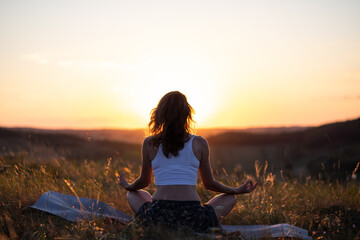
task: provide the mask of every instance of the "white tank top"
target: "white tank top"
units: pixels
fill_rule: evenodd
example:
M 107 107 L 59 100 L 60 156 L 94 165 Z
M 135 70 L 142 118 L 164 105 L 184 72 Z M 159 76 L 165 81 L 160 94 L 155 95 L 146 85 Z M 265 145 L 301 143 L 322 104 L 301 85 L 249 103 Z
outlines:
M 162 144 L 159 145 L 159 149 L 156 157 L 152 160 L 151 164 L 154 172 L 155 182 L 156 185 L 196 185 L 197 181 L 197 176 L 198 170 L 200 163 L 194 154 L 192 148 L 192 143 L 195 136 L 196 135 L 192 135 L 189 141 L 185 142 L 183 149 L 181 149 L 176 157 L 172 155 L 168 159 L 164 154 L 162 148 Z

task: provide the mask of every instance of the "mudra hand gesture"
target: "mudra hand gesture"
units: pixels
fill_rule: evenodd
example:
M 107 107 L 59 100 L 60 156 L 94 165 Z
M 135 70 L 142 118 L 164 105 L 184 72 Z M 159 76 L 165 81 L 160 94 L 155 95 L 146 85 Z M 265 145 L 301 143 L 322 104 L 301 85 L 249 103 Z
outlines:
M 130 186 L 126 179 L 125 178 L 125 172 L 123 172 L 119 175 L 121 176 L 118 176 L 118 180 L 120 185 L 121 186 L 126 190 L 128 190 L 129 185 Z
M 236 193 L 238 194 L 249 193 L 251 192 L 257 187 L 258 183 L 253 184 L 251 180 L 249 179 L 247 179 L 245 183 L 240 186 L 236 188 Z

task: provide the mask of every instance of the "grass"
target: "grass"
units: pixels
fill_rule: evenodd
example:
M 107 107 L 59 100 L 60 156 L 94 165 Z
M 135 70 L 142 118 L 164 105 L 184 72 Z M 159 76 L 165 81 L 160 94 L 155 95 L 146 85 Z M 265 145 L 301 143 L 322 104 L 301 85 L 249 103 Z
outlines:
M 116 221 L 109 219 L 99 219 L 89 222 L 72 223 L 52 215 L 36 211 L 23 210 L 24 207 L 32 205 L 44 192 L 51 190 L 81 197 L 94 198 L 104 202 L 127 214 L 132 214 L 127 202 L 125 190 L 119 187 L 116 181 L 116 175 L 124 169 L 129 179 L 134 181 L 139 171 L 139 162 L 132 163 L 120 158 L 101 161 L 78 161 L 61 157 L 38 157 L 34 158 L 32 153 L 14 154 L 10 153 L 6 156 L 0 157 L 0 239 L 142 239 L 214 239 L 208 236 L 197 236 L 187 232 L 172 232 L 161 229 L 149 231 L 129 228 Z M 359 182 L 349 179 L 345 181 L 328 180 L 307 178 L 302 181 L 297 179 L 277 178 L 263 166 L 256 162 L 254 176 L 249 176 L 245 172 L 241 174 L 228 172 L 223 169 L 217 173 L 215 177 L 222 182 L 233 186 L 242 184 L 247 176 L 260 183 L 258 188 L 251 194 L 237 196 L 237 203 L 234 209 L 221 223 L 226 224 L 232 224 L 243 225 L 288 223 L 308 230 L 313 239 L 360 239 L 360 186 Z M 198 191 L 200 198 L 206 203 L 215 193 L 207 191 L 199 184 Z M 235 235 L 221 235 L 217 238 L 228 239 L 235 239 Z M 155 187 L 152 183 L 147 189 L 150 193 L 154 193 Z

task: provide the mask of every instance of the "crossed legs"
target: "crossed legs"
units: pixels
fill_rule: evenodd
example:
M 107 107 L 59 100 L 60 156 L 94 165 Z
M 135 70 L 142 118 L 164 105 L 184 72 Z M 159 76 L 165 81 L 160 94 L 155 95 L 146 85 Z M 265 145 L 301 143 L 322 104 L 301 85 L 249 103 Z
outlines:
M 206 204 L 211 205 L 214 209 L 217 217 L 219 221 L 228 214 L 229 214 L 235 205 L 236 201 L 236 199 L 234 195 L 226 194 L 219 194 L 206 203 Z M 127 197 L 128 201 L 130 207 L 134 213 L 137 213 L 140 207 L 146 202 L 151 202 L 152 198 L 150 194 L 146 191 L 142 190 L 138 190 L 136 191 L 130 191 L 127 193 Z
M 127 197 L 129 205 L 133 212 L 136 214 L 141 206 L 146 202 L 150 202 L 152 201 L 152 197 L 147 191 L 141 190 L 138 190 L 134 191 L 130 191 L 127 193 Z
M 219 221 L 226 216 L 226 215 L 230 213 L 230 212 L 233 208 L 235 206 L 236 200 L 235 196 L 233 195 L 223 193 L 223 194 L 216 195 L 216 196 L 211 199 L 205 204 L 210 205 L 214 208 L 217 217 Z

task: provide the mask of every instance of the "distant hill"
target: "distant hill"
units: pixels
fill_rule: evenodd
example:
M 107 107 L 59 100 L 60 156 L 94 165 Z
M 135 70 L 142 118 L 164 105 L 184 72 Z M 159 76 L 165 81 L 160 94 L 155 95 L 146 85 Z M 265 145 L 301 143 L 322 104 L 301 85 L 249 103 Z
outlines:
M 77 136 L 83 139 L 90 140 L 88 139 L 95 140 L 104 140 L 115 141 L 126 142 L 130 143 L 141 144 L 145 136 L 145 130 L 141 129 L 127 130 L 129 129 L 90 129 L 86 130 L 72 129 L 49 129 L 27 128 L 11 128 L 12 130 L 25 132 L 30 133 L 38 133 L 61 134 L 68 134 Z
M 208 141 L 211 147 L 211 154 L 215 165 L 220 167 L 231 168 L 237 165 L 248 172 L 254 170 L 254 162 L 257 160 L 262 163 L 267 161 L 274 171 L 286 170 L 289 174 L 302 175 L 316 175 L 320 172 L 331 176 L 340 175 L 343 177 L 350 175 L 360 158 L 360 118 L 355 120 L 333 123 L 294 132 L 268 134 L 262 133 L 228 132 L 209 137 Z
M 198 129 L 197 134 L 207 137 L 211 150 L 211 159 L 215 172 L 223 168 L 238 171 L 254 172 L 254 164 L 257 160 L 261 164 L 268 162 L 270 170 L 276 173 L 282 170 L 284 174 L 298 176 L 310 174 L 315 176 L 320 172 L 328 173 L 332 176 L 339 175 L 344 176 L 351 173 L 360 159 L 360 118 L 350 121 L 333 123 L 315 127 L 305 128 L 301 127 L 279 128 L 222 129 Z M 15 157 L 25 153 L 35 159 L 41 154 L 41 159 L 65 157 L 76 160 L 90 159 L 95 160 L 105 160 L 110 157 L 122 159 L 129 161 L 140 162 L 141 144 L 145 135 L 144 130 L 113 130 L 109 129 L 99 130 L 54 130 L 23 128 L 0 128 L 0 155 L 9 155 Z
M 38 133 L 61 134 L 69 134 L 77 136 L 83 139 L 102 140 L 116 141 L 140 144 L 142 143 L 146 134 L 145 129 L 135 129 L 131 130 L 125 129 L 90 129 L 86 130 L 70 129 L 54 129 L 56 130 L 49 129 L 27 128 L 7 128 L 15 131 L 19 131 L 27 133 Z M 306 127 L 293 126 L 295 127 L 268 127 L 252 128 L 238 129 L 216 128 L 204 128 L 196 129 L 196 134 L 206 137 L 206 138 L 227 132 L 233 132 L 256 133 L 280 133 L 301 131 L 308 128 Z
M 78 159 L 105 159 L 111 156 L 118 156 L 129 159 L 140 160 L 140 154 L 141 144 L 145 136 L 145 130 L 139 129 L 132 130 L 112 129 L 86 130 L 61 129 L 55 130 L 47 129 L 25 128 L 0 128 L 0 155 L 12 153 L 30 152 L 34 155 L 39 154 L 46 155 L 50 157 L 59 157 L 63 156 Z M 223 133 L 227 131 L 238 132 L 273 132 L 282 131 L 293 132 L 296 128 L 252 128 L 250 129 L 198 129 L 197 134 L 207 137 Z
M 140 161 L 140 154 L 141 146 L 137 144 L 99 139 L 100 140 L 93 140 L 90 138 L 85 138 L 72 134 L 59 133 L 54 131 L 48 131 L 44 130 L 38 131 L 23 129 L 14 129 L 0 128 L 0 155 L 14 155 L 26 153 L 31 155 L 48 155 L 49 158 L 58 157 L 65 157 L 78 160 L 105 160 L 110 157 L 117 157 L 124 158 L 128 160 Z
M 358 119 L 344 122 L 340 122 L 328 124 L 317 127 L 313 127 L 303 130 L 284 132 L 273 131 L 271 134 L 267 133 L 235 132 L 231 132 L 231 131 L 219 134 L 208 138 L 208 141 L 215 145 L 259 145 L 279 143 L 291 143 L 302 144 L 309 147 L 318 147 L 330 144 L 342 144 L 350 142 L 360 142 L 360 118 Z

